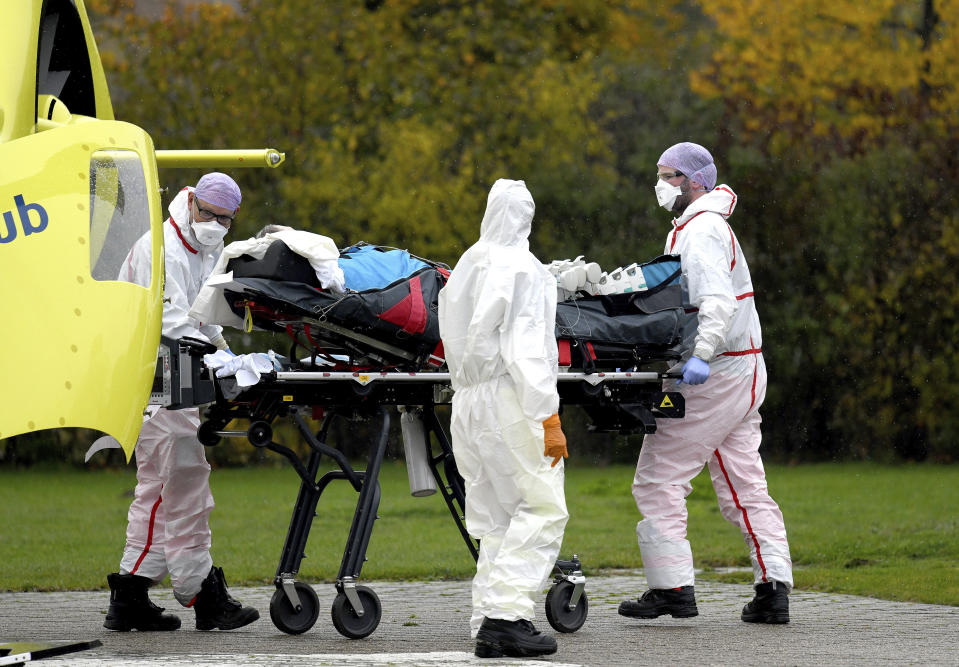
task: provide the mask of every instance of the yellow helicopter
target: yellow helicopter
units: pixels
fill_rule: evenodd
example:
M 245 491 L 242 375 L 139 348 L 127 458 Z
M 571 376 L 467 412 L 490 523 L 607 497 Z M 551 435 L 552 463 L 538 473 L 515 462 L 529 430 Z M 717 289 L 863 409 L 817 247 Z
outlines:
M 0 438 L 52 428 L 76 427 L 100 430 L 117 439 L 130 459 L 141 425 L 141 414 L 150 398 L 158 356 L 164 277 L 159 167 L 278 167 L 286 156 L 272 149 L 238 150 L 156 150 L 147 130 L 115 119 L 106 80 L 83 0 L 13 0 L 5 2 L 0 30 L 0 84 Z M 135 241 L 149 230 L 152 238 L 152 276 L 147 288 L 118 278 L 118 268 Z

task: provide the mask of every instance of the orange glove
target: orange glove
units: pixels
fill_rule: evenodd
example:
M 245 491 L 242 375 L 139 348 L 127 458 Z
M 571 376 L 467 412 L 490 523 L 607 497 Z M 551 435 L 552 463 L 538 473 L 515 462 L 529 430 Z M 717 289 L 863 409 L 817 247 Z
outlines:
M 543 422 L 545 447 L 544 456 L 553 457 L 552 468 L 563 458 L 568 458 L 566 438 L 561 428 L 560 418 L 558 414 L 554 414 L 548 418 Z

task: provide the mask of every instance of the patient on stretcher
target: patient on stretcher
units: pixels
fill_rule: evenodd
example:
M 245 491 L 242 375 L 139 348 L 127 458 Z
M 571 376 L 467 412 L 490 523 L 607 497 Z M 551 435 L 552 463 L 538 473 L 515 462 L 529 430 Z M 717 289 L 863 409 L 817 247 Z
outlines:
M 321 360 L 349 358 L 348 367 L 417 370 L 441 369 L 444 364 L 437 319 L 437 298 L 450 272 L 446 265 L 411 255 L 406 250 L 358 243 L 338 251 L 329 237 L 272 225 L 256 238 L 228 245 L 213 275 L 204 287 L 192 314 L 199 320 L 247 330 L 255 329 L 286 333 L 297 345 Z M 611 294 L 590 293 L 598 290 L 578 289 L 557 305 L 556 332 L 564 367 L 589 371 L 639 368 L 651 362 L 677 360 L 695 327 L 696 313 L 686 313 L 678 257 L 665 256 L 632 268 L 644 277 L 645 289 Z M 299 358 L 303 353 L 291 351 L 290 358 Z
M 343 274 L 345 287 L 342 291 L 363 291 L 383 288 L 397 280 L 405 278 L 430 264 L 411 255 L 405 250 L 372 245 L 361 242 L 339 251 L 337 263 Z M 255 277 L 274 277 L 286 280 L 313 283 L 313 279 L 304 263 L 295 256 L 304 254 L 294 248 L 277 246 L 267 250 L 267 256 L 255 263 L 254 258 L 241 256 L 227 264 L 238 276 Z M 269 224 L 258 232 L 254 238 L 283 239 L 275 233 L 294 229 L 283 225 Z

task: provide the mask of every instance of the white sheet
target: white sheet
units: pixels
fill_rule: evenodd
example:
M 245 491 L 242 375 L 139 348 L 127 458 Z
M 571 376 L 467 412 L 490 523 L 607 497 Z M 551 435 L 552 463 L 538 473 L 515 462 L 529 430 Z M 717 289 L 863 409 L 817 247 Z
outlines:
M 310 232 L 293 229 L 269 233 L 263 237 L 234 242 L 225 247 L 208 279 L 201 289 L 190 311 L 190 315 L 203 324 L 216 324 L 243 329 L 243 320 L 232 311 L 223 295 L 224 288 L 232 288 L 242 292 L 238 283 L 233 282 L 232 271 L 226 271 L 226 265 L 230 259 L 246 254 L 261 260 L 274 240 L 281 240 L 293 251 L 309 260 L 322 287 L 337 293 L 344 293 L 345 285 L 344 275 L 338 264 L 339 250 L 331 238 Z

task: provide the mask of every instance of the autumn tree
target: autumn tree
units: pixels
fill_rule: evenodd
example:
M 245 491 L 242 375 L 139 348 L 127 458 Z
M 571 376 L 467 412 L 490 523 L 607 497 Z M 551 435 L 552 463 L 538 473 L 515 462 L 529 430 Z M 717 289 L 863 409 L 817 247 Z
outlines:
M 959 453 L 959 359 L 952 351 L 958 295 L 951 278 L 959 250 L 954 183 L 958 181 L 957 0 L 803 1 L 772 5 L 751 0 L 681 0 L 666 7 L 648 0 L 493 0 L 477 2 L 421 0 L 241 1 L 234 7 L 213 3 L 173 4 L 158 21 L 134 14 L 130 0 L 88 0 L 118 116 L 147 128 L 160 148 L 272 146 L 288 153 L 281 169 L 237 171 L 245 196 L 238 234 L 251 233 L 266 222 L 280 222 L 330 235 L 342 246 L 357 240 L 407 247 L 415 253 L 452 263 L 475 237 L 489 187 L 498 176 L 526 179 L 538 205 L 532 247 L 544 259 L 584 254 L 610 268 L 659 254 L 669 219 L 652 197 L 654 160 L 671 143 L 692 139 L 712 149 L 723 180 L 741 195 L 733 223 L 751 263 L 771 380 L 764 410 L 767 454 L 793 460 L 839 456 L 955 460 Z M 160 174 L 172 190 L 200 175 L 180 170 Z
M 887 459 L 893 456 L 955 460 L 959 455 L 956 368 L 959 361 L 951 345 L 957 301 L 952 268 L 959 256 L 956 234 L 959 211 L 951 192 L 959 174 L 956 161 L 959 96 L 955 54 L 959 51 L 959 3 L 947 0 L 852 2 L 796 1 L 785 8 L 747 0 L 723 0 L 702 4 L 718 29 L 717 49 L 709 65 L 691 75 L 691 88 L 707 98 L 721 101 L 724 110 L 721 148 L 740 176 L 742 201 L 759 203 L 755 217 L 764 221 L 747 238 L 760 252 L 759 284 L 775 290 L 766 301 L 771 373 L 771 401 L 778 411 L 771 428 L 790 451 Z
M 624 207 L 609 207 L 623 191 L 617 167 L 622 160 L 608 128 L 613 116 L 595 111 L 624 67 L 656 62 L 655 30 L 679 28 L 683 20 L 647 2 L 563 2 L 558 0 L 436 3 L 417 0 L 312 3 L 307 0 L 287 0 L 281 3 L 246 0 L 236 12 L 219 5 L 200 4 L 169 12 L 158 22 L 129 17 L 111 43 L 111 83 L 118 94 L 117 112 L 148 128 L 160 148 L 272 145 L 287 152 L 288 160 L 279 173 L 240 173 L 250 203 L 243 208 L 246 221 L 281 222 L 325 233 L 342 245 L 359 239 L 397 245 L 450 262 L 475 238 L 490 183 L 498 177 L 525 178 L 537 202 L 536 241 L 544 254 L 574 253 L 577 241 L 594 239 L 596 228 L 609 226 L 602 211 L 621 216 Z
M 799 0 L 787 8 L 749 0 L 720 0 L 703 3 L 703 10 L 714 18 L 721 39 L 709 65 L 691 76 L 691 88 L 704 96 L 722 98 L 730 116 L 740 120 L 736 130 L 766 137 L 771 150 L 784 149 L 800 141 L 847 154 L 870 147 L 892 132 L 910 131 L 917 123 L 939 134 L 955 126 L 959 101 L 956 26 L 959 8 L 954 0 L 875 0 L 871 2 Z
M 250 234 L 266 222 L 279 222 L 329 235 L 341 246 L 360 240 L 409 248 L 412 252 L 450 263 L 476 238 L 490 185 L 498 177 L 526 179 L 537 203 L 533 248 L 543 260 L 586 254 L 609 268 L 651 258 L 661 252 L 669 215 L 654 208 L 655 159 L 668 142 L 681 140 L 691 127 L 703 138 L 710 114 L 685 88 L 688 64 L 704 58 L 705 39 L 687 26 L 688 1 L 666 8 L 649 0 L 557 0 L 462 2 L 396 0 L 379 2 L 241 1 L 234 7 L 210 3 L 171 5 L 158 21 L 129 12 L 122 0 L 98 0 L 94 27 L 107 29 L 101 42 L 118 117 L 147 128 L 159 148 L 219 148 L 268 145 L 287 152 L 287 161 L 279 170 L 234 171 L 245 193 L 236 235 Z M 200 176 L 187 170 L 165 170 L 160 177 L 171 192 Z M 664 34 L 670 35 L 670 51 L 657 48 Z M 666 70 L 672 71 L 669 87 L 661 84 Z

